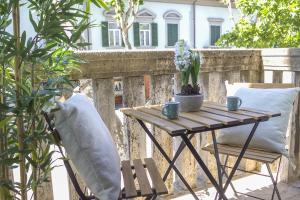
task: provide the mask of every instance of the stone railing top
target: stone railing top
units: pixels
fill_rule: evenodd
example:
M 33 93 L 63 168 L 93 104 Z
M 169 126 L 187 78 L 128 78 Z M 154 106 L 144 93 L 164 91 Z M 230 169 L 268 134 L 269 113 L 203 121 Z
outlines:
M 265 70 L 269 70 L 274 71 L 272 70 L 279 71 L 300 71 L 300 48 L 271 48 L 269 49 L 262 49 L 262 57 L 264 68 Z
M 300 48 L 269 48 L 267 49 L 262 49 L 262 56 L 265 57 L 288 57 L 300 57 Z
M 172 74 L 177 72 L 174 63 L 174 49 L 161 50 L 151 49 L 149 50 L 116 50 L 94 51 L 79 51 L 75 53 L 87 62 L 80 67 L 81 74 L 77 71 L 72 74 L 72 78 L 78 79 L 85 78 L 89 79 L 106 78 L 125 76 L 140 76 L 146 74 L 156 75 L 163 74 Z M 201 72 L 218 71 L 228 71 L 237 69 L 248 70 L 248 69 L 259 70 L 259 66 L 254 64 L 260 57 L 260 50 L 250 49 L 196 49 L 201 55 L 202 59 Z

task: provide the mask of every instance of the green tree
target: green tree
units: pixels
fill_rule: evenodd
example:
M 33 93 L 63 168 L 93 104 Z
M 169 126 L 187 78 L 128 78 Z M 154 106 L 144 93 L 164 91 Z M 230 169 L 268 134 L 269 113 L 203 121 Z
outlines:
M 52 105 L 51 100 L 68 90 L 66 86 L 72 87 L 66 76 L 79 65 L 82 61 L 74 55 L 73 51 L 88 44 L 79 42 L 79 38 L 90 25 L 88 21 L 88 12 L 82 8 L 89 8 L 89 4 L 93 3 L 100 7 L 106 5 L 100 0 L 70 0 L 66 1 L 40 0 L 30 0 L 26 1 L 16 0 L 0 0 L 0 106 L 0 200 L 7 200 L 16 198 L 26 200 L 29 189 L 33 191 L 33 199 L 37 200 L 37 189 L 40 184 L 46 181 L 53 167 L 52 152 L 49 145 L 53 144 L 52 139 L 45 129 L 45 123 L 41 114 L 42 110 Z M 27 31 L 20 28 L 20 7 L 26 8 L 29 20 L 35 32 L 34 37 L 29 37 Z M 9 179 L 9 170 L 19 166 L 20 176 L 20 182 L 15 182 Z M 12 26 L 13 32 L 9 31 Z
M 132 46 L 128 38 L 128 32 L 133 23 L 137 13 L 139 9 L 139 6 L 143 4 L 143 0 L 109 0 L 109 5 L 110 3 L 111 8 L 113 8 L 115 13 L 114 17 L 117 22 L 118 26 L 120 27 L 124 44 L 127 49 L 132 49 Z
M 223 35 L 216 45 L 227 47 L 233 46 L 238 47 L 270 48 L 273 47 L 300 47 L 300 0 L 236 0 L 235 3 L 236 7 L 241 11 L 242 15 L 233 28 L 229 33 Z

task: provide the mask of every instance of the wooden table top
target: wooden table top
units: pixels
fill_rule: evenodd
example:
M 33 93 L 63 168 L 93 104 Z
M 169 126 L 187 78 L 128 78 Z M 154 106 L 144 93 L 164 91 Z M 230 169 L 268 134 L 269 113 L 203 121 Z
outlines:
M 196 112 L 179 112 L 179 118 L 174 120 L 166 119 L 168 118 L 161 114 L 162 105 L 155 105 L 120 109 L 124 114 L 130 117 L 149 123 L 162 129 L 168 132 L 172 136 L 177 136 L 188 133 L 203 132 L 213 130 L 254 123 L 258 121 L 266 121 L 273 117 L 280 116 L 280 113 L 273 113 L 265 111 L 242 107 L 236 111 L 228 111 L 226 105 L 217 104 L 212 102 L 204 102 L 202 107 L 200 111 Z

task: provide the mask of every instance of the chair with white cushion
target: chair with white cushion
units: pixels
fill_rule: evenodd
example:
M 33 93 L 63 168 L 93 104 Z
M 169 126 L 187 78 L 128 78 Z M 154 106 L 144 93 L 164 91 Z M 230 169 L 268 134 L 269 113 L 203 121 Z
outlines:
M 48 125 L 48 128 L 53 135 L 54 140 L 62 155 L 65 166 L 71 181 L 79 197 L 79 200 L 90 200 L 94 199 L 109 200 L 125 199 L 139 197 L 145 197 L 149 199 L 163 194 L 167 194 L 168 192 L 155 163 L 152 158 L 129 160 L 121 161 L 121 167 L 120 164 L 118 153 L 108 129 L 107 128 L 91 102 L 83 95 L 76 94 L 64 103 L 59 105 L 60 109 L 58 114 L 53 114 L 43 113 Z M 87 195 L 80 187 L 75 174 L 70 164 L 69 158 L 93 195 Z M 62 145 L 66 151 L 68 158 L 63 154 Z
M 278 176 L 283 154 L 285 152 L 276 151 L 265 148 L 264 149 L 262 144 L 260 147 L 261 148 L 249 147 L 245 153 L 244 158 L 262 163 L 266 165 L 269 175 L 252 172 L 246 171 L 242 169 L 237 169 L 247 173 L 252 173 L 264 176 L 270 177 L 273 184 L 273 190 L 271 198 L 273 200 L 276 192 L 278 199 L 282 199 L 281 198 L 278 188 L 277 189 Z M 238 157 L 242 149 L 239 145 L 235 144 L 230 144 L 229 139 L 233 141 L 237 139 L 232 135 L 231 136 L 225 143 L 218 141 L 218 147 L 219 153 L 225 155 L 225 161 L 222 167 L 222 176 L 228 177 L 226 172 L 226 168 L 231 168 L 231 166 L 228 166 L 228 159 L 231 155 L 231 157 Z M 290 84 L 276 84 L 254 83 L 236 83 L 230 87 L 258 88 L 263 89 L 283 89 L 294 88 L 294 85 Z M 259 199 L 263 199 L 256 196 L 239 192 L 234 187 L 233 183 L 230 183 L 230 187 L 231 186 L 237 198 L 239 194 L 242 194 L 254 198 Z M 270 165 L 279 159 L 276 177 L 274 177 L 272 173 L 271 167 Z M 211 153 L 214 154 L 214 148 L 212 144 L 209 144 L 202 149 Z M 227 132 L 230 136 L 230 129 L 228 129 Z M 223 137 L 226 134 L 226 133 L 223 133 Z M 235 95 L 234 93 L 229 95 Z M 235 130 L 231 130 L 234 132 Z M 273 100 L 276 101 L 276 99 Z

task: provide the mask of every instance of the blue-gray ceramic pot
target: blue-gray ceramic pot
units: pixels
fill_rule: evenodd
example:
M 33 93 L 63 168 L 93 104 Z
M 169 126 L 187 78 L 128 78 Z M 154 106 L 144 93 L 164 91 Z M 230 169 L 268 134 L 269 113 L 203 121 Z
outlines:
M 176 102 L 180 102 L 179 107 L 179 111 L 182 112 L 194 112 L 199 111 L 203 103 L 204 97 L 202 94 L 198 95 L 180 95 L 176 94 L 174 97 L 174 98 Z

